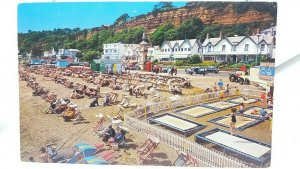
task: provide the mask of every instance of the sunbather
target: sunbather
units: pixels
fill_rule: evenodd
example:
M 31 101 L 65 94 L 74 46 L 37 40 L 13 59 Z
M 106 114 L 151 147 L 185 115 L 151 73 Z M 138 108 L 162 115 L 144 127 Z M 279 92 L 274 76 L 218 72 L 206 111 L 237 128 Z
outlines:
M 101 140 L 104 142 L 109 142 L 107 141 L 111 138 L 114 138 L 116 134 L 115 131 L 111 125 L 110 125 L 108 130 L 104 135 L 103 139 Z
M 96 107 L 96 105 L 99 106 L 98 99 L 97 95 L 96 98 L 95 96 L 92 102 L 91 102 L 89 107 Z

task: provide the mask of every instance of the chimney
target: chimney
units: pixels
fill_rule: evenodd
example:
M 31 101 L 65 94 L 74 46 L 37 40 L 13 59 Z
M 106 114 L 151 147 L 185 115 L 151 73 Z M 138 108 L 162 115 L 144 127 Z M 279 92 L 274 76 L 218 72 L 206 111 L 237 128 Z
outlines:
M 261 29 L 257 28 L 257 33 L 255 34 L 260 34 L 260 30 Z
M 206 38 L 207 39 L 211 38 L 209 37 L 209 33 L 207 33 Z
M 222 36 L 222 32 L 221 30 L 219 36 L 221 39 L 223 35 Z

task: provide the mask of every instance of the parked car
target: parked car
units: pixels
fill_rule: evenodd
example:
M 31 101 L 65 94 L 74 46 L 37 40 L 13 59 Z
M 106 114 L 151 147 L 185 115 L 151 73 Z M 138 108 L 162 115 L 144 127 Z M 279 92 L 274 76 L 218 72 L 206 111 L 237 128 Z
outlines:
M 195 69 L 194 67 L 194 72 L 197 74 L 206 74 L 207 72 L 206 68 L 202 67 L 196 67 Z
M 206 69 L 207 73 L 219 73 L 219 69 L 217 67 L 213 66 L 208 66 Z
M 141 68 L 137 65 L 130 67 L 130 70 L 141 70 Z
M 206 68 L 194 67 L 186 69 L 185 70 L 186 74 L 194 74 L 192 73 L 199 74 L 206 74 L 207 73 Z
M 162 69 L 162 73 L 169 73 L 169 72 L 171 69 L 171 67 L 163 67 Z

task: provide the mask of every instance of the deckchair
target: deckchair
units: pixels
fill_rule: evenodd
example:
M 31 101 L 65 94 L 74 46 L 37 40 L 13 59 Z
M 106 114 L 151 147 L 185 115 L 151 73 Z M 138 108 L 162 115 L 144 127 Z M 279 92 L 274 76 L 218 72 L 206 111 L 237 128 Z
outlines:
M 181 167 L 185 165 L 187 161 L 187 155 L 183 154 L 185 153 L 180 153 L 175 161 L 174 160 L 173 166 L 180 166 Z
M 138 149 L 139 156 L 140 162 L 140 164 L 143 164 L 144 160 L 145 160 L 151 155 L 158 145 L 159 145 L 160 141 L 157 137 L 152 136 L 151 135 L 147 141 L 146 139 L 146 141 L 141 148 Z
M 103 114 L 101 113 L 100 113 L 97 115 L 95 116 L 99 118 L 100 119 L 96 122 L 98 123 L 94 126 L 94 131 L 97 132 L 98 130 L 102 130 L 104 127 L 104 125 L 103 125 L 105 121 L 105 118 Z

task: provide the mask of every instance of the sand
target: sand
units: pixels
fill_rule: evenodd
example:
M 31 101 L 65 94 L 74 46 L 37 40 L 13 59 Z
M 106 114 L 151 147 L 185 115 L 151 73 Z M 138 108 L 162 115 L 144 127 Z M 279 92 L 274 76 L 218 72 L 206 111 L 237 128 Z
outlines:
M 49 107 L 49 103 L 48 103 L 38 96 L 32 96 L 32 89 L 26 86 L 26 82 L 20 80 L 19 84 L 20 94 L 20 126 L 21 130 L 20 134 L 21 140 L 21 161 L 29 161 L 28 158 L 32 155 L 37 161 L 41 161 L 38 157 L 40 148 L 52 143 L 56 144 L 59 152 L 64 150 L 72 146 L 76 143 L 82 142 L 94 145 L 100 142 L 100 140 L 93 130 L 93 128 L 98 120 L 95 114 L 103 113 L 105 115 L 115 116 L 119 109 L 117 105 L 103 107 L 101 106 L 94 108 L 85 108 L 92 100 L 86 97 L 78 100 L 71 99 L 71 102 L 75 103 L 81 111 L 82 115 L 85 119 L 84 123 L 74 124 L 71 122 L 64 122 L 62 117 L 52 114 L 45 114 L 45 109 Z M 135 165 L 139 164 L 138 156 L 136 148 L 140 146 L 146 141 L 147 137 L 144 133 L 139 133 L 131 129 L 126 136 L 127 147 L 119 149 L 118 157 L 113 164 L 127 164 Z M 154 150 L 151 161 L 147 159 L 144 163 L 144 165 L 166 165 L 171 166 L 177 157 L 176 151 L 163 143 L 160 143 L 158 147 Z M 57 84 L 49 78 L 40 75 L 32 74 L 36 77 L 36 81 L 42 86 L 52 91 L 60 97 L 68 97 L 72 91 L 72 89 L 66 88 L 61 84 Z M 145 104 L 151 100 L 151 98 L 146 99 L 142 98 L 136 98 L 130 95 L 131 103 Z M 87 84 L 86 82 L 79 78 L 68 77 L 70 80 L 85 84 Z M 198 92 L 203 90 L 196 88 L 191 88 L 193 89 L 184 90 L 184 93 L 188 93 L 194 91 Z M 100 92 L 108 92 L 112 91 L 109 87 L 102 87 Z M 165 92 L 161 92 L 161 97 L 170 97 L 172 94 Z M 132 111 L 129 107 L 123 112 L 125 113 Z M 120 89 L 117 93 L 123 93 Z M 121 101 L 120 94 L 118 100 Z M 87 86 L 93 86 L 91 83 Z

